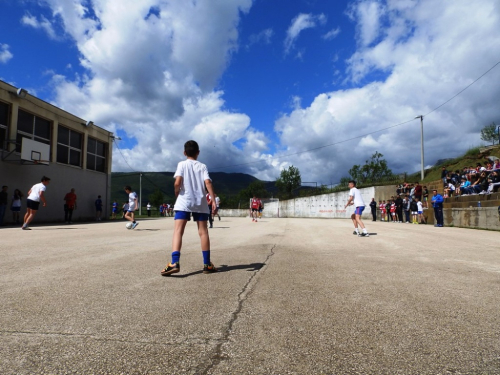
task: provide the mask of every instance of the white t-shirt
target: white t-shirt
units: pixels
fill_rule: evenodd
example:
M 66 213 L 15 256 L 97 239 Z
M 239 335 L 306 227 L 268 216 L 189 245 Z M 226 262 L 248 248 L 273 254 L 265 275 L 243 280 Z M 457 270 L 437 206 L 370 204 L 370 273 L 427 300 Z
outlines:
M 422 212 L 423 210 L 423 206 L 421 201 L 419 201 L 418 200 L 417 205 L 418 209 L 417 207 L 418 212 Z
M 151 210 L 151 206 L 148 202 L 147 206 L 147 210 Z
M 216 206 L 219 207 L 220 203 L 220 199 L 218 196 L 215 198 Z
M 174 206 L 174 211 L 180 211 L 204 213 L 209 214 L 209 209 L 205 194 L 205 180 L 211 180 L 208 173 L 206 165 L 195 160 L 188 159 L 179 163 L 173 178 L 182 177 L 182 182 L 179 194 Z
M 46 191 L 46 187 L 43 183 L 40 183 L 33 185 L 31 189 L 31 192 L 27 198 L 28 199 L 33 201 L 40 202 L 40 193 Z
M 129 192 L 129 206 L 128 210 L 130 211 L 134 211 L 136 207 L 136 203 L 135 201 L 137 198 L 137 194 L 135 192 L 131 192 L 130 194 Z
M 353 196 L 354 197 L 353 201 L 354 203 L 354 207 L 364 207 L 365 205 L 364 201 L 362 198 L 360 191 L 356 188 L 352 188 L 351 190 L 350 188 L 349 196 Z

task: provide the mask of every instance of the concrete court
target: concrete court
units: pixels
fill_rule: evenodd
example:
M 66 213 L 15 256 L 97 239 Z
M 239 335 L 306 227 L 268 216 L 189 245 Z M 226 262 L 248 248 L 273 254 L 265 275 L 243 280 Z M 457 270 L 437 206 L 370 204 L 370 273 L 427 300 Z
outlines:
M 30 232 L 15 228 L 0 229 L 0 374 L 500 374 L 500 256 L 498 232 L 417 225 L 367 222 L 371 238 L 355 238 L 350 220 L 300 219 L 264 219 L 257 224 L 242 218 L 224 218 L 211 229 L 212 261 L 222 269 L 218 274 L 201 274 L 202 259 L 195 224 L 189 222 L 185 235 L 180 274 L 162 278 L 159 272 L 169 259 L 173 219 L 141 220 L 136 230 L 126 230 L 124 221 L 101 223 L 48 226 L 35 224 Z

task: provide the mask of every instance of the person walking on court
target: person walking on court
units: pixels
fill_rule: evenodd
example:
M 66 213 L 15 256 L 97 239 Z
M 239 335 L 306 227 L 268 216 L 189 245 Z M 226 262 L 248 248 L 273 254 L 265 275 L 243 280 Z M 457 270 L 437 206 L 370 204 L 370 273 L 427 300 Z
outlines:
M 254 195 L 252 199 L 251 200 L 250 205 L 252 220 L 252 222 L 257 222 L 258 214 L 259 209 L 261 205 L 261 202 L 259 198 L 258 198 Z
M 444 223 L 443 214 L 443 204 L 444 200 L 442 196 L 438 194 L 436 189 L 434 189 L 433 192 L 433 197 L 431 198 L 431 202 L 434 209 L 434 211 L 436 222 L 435 227 L 443 227 Z
M 135 219 L 135 212 L 138 208 L 138 195 L 134 192 L 133 192 L 131 187 L 129 186 L 125 186 L 125 191 L 129 196 L 129 200 L 127 213 L 125 215 L 125 219 L 126 219 L 132 222 L 132 226 L 131 229 L 135 229 L 138 225 L 139 224 Z
M 50 182 L 50 178 L 43 176 L 40 183 L 33 185 L 32 188 L 28 191 L 27 204 L 27 211 L 24 217 L 24 222 L 22 228 L 24 230 L 31 230 L 28 226 L 34 218 L 39 208 L 40 200 L 44 208 L 47 204 L 44 194 L 47 186 Z
M 349 198 L 345 207 L 346 210 L 349 205 L 354 205 L 355 211 L 351 216 L 355 229 L 353 233 L 358 235 L 360 237 L 367 237 L 370 235 L 367 231 L 361 218 L 362 213 L 365 208 L 365 204 L 360 192 L 356 187 L 356 183 L 353 179 L 348 184 L 350 190 L 349 194 Z M 362 229 L 362 233 L 359 232 L 358 226 Z
M 203 273 L 208 274 L 218 272 L 218 270 L 213 264 L 210 259 L 210 241 L 207 223 L 209 219 L 210 213 L 205 193 L 205 188 L 210 196 L 215 197 L 212 183 L 206 165 L 197 160 L 200 153 L 199 147 L 196 141 L 190 140 L 184 144 L 184 154 L 187 159 L 180 162 L 174 175 L 175 181 L 174 185 L 176 200 L 174 207 L 175 214 L 174 219 L 174 234 L 172 240 L 172 248 L 171 261 L 161 272 L 161 276 L 167 276 L 180 272 L 180 260 L 182 244 L 182 239 L 187 222 L 192 218 L 197 224 L 201 245 L 203 260 Z M 212 210 L 216 210 L 216 205 L 215 200 L 212 200 Z
M 147 216 L 150 217 L 151 215 L 151 206 L 150 202 L 148 202 L 146 207 L 147 209 Z
M 75 208 L 76 210 L 76 203 L 77 197 L 75 193 L 75 189 L 71 188 L 70 192 L 65 195 L 64 199 L 65 203 L 64 205 L 65 217 L 64 221 L 68 224 L 72 224 L 72 215 Z
M 377 204 L 374 198 L 372 198 L 372 200 L 369 205 L 370 205 L 372 217 L 373 217 L 372 221 L 376 221 L 376 216 Z

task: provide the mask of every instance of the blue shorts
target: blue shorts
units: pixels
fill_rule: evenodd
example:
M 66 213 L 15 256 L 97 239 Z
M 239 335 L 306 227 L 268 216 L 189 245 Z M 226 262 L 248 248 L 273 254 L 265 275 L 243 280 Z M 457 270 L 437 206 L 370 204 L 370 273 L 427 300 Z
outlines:
M 191 216 L 193 217 L 193 221 L 208 221 L 209 219 L 210 214 L 194 212 L 180 211 L 175 211 L 174 221 L 175 220 L 185 220 L 189 221 L 191 220 Z
M 356 207 L 355 212 L 356 215 L 362 215 L 363 210 L 364 212 L 365 207 L 363 206 L 358 206 L 360 207 Z

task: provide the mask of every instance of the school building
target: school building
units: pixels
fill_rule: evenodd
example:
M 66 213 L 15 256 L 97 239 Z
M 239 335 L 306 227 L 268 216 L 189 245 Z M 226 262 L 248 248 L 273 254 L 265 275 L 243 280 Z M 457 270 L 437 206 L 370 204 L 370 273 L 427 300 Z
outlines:
M 95 201 L 100 194 L 103 202 L 103 218 L 108 217 L 110 210 L 111 171 L 113 134 L 87 120 L 82 119 L 32 95 L 24 89 L 14 87 L 0 80 L 0 186 L 8 185 L 9 201 L 4 219 L 5 224 L 11 223 L 10 201 L 15 189 L 19 189 L 24 195 L 22 201 L 21 216 L 25 215 L 27 193 L 32 186 L 41 181 L 42 176 L 48 176 L 51 180 L 45 193 L 48 206 L 40 208 L 33 222 L 64 222 L 64 197 L 73 187 L 77 196 L 77 207 L 73 213 L 73 222 L 95 219 Z

